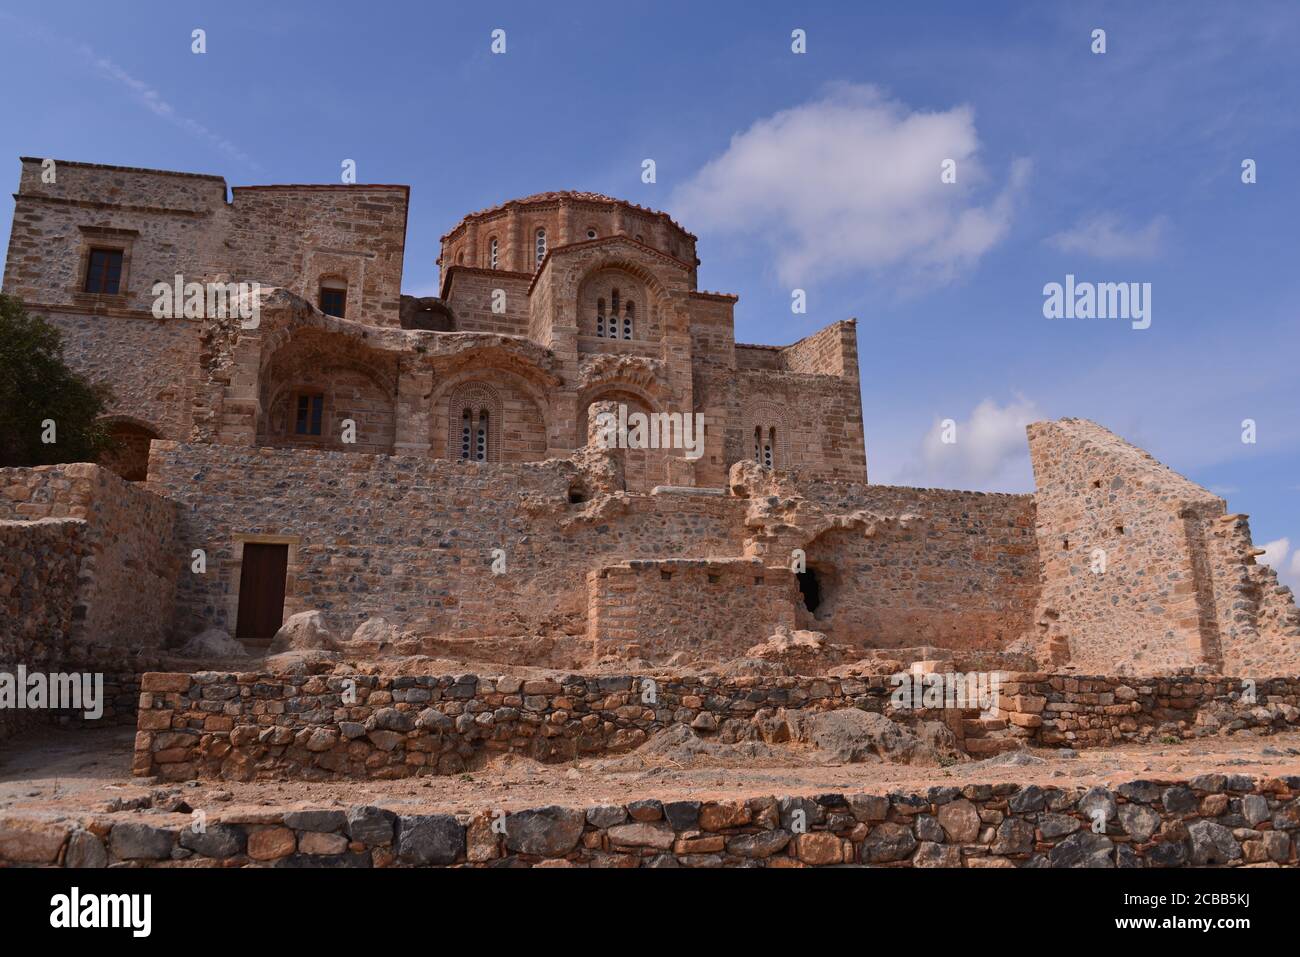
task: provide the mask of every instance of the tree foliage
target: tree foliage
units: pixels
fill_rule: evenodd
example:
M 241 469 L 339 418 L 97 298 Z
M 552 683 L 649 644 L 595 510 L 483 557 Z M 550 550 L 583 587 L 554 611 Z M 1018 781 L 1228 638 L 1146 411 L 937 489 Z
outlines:
M 67 367 L 63 359 L 62 337 L 59 331 L 42 317 L 28 314 L 19 299 L 0 293 L 0 466 L 27 466 L 94 460 L 113 443 L 100 418 L 113 397 L 105 384 L 93 384 Z M 42 441 L 53 434 L 54 442 Z

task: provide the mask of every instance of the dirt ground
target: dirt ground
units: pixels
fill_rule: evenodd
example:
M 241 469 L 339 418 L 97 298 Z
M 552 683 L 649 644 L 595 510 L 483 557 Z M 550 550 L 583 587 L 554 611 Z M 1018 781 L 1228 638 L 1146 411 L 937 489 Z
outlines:
M 463 775 L 387 781 L 303 782 L 195 782 L 165 787 L 178 788 L 189 806 L 217 816 L 228 810 L 306 804 L 314 806 L 383 805 L 398 811 L 472 812 L 485 808 L 517 809 L 552 804 L 582 807 L 641 799 L 700 800 L 845 792 L 921 791 L 932 785 L 1015 782 L 1055 786 L 1114 785 L 1137 778 L 1186 778 L 1206 772 L 1243 773 L 1263 777 L 1300 774 L 1300 731 L 1264 737 L 1247 734 L 1208 738 L 1176 745 L 1154 744 L 1072 753 L 1043 749 L 941 767 L 870 763 L 833 765 L 813 751 L 759 745 L 711 746 L 692 755 L 680 749 L 656 749 L 650 744 L 624 755 L 547 766 L 519 756 L 500 756 L 484 767 Z M 129 777 L 133 729 L 69 730 L 48 727 L 0 745 L 0 810 L 40 810 L 72 815 L 108 812 L 111 802 L 147 796 L 161 785 Z

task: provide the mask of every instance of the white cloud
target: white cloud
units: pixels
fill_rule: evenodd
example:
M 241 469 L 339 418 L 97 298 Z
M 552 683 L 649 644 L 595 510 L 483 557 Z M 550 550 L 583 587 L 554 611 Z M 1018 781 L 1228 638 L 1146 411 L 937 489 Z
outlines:
M 723 234 L 761 234 L 772 247 L 780 280 L 798 286 L 817 278 L 863 270 L 885 270 L 913 281 L 944 282 L 973 264 L 1007 234 L 1015 203 L 1029 172 L 1028 160 L 1016 160 L 1001 191 L 980 205 L 974 194 L 988 179 L 978 160 L 979 143 L 972 110 L 965 105 L 938 112 L 913 111 L 871 86 L 841 84 L 833 86 L 819 99 L 765 118 L 732 137 L 729 147 L 675 192 L 671 206 L 682 221 Z M 956 160 L 957 183 L 941 183 L 941 163 Z
M 1144 226 L 1126 225 L 1113 213 L 1099 213 L 1083 219 L 1067 230 L 1055 234 L 1047 239 L 1048 243 L 1063 252 L 1078 253 L 1099 259 L 1151 259 L 1162 252 L 1167 221 L 1164 216 L 1157 216 Z
M 1043 415 L 1032 400 L 1019 396 L 1002 406 L 989 397 L 981 401 L 964 421 L 949 416 L 956 428 L 945 430 L 945 418 L 938 418 L 923 437 L 910 463 L 901 470 L 895 481 L 925 487 L 937 487 L 992 491 L 1032 491 L 1033 485 L 1025 428 L 1031 422 L 1042 419 Z M 956 438 L 952 443 L 943 442 L 947 430 Z
M 1270 566 L 1277 572 L 1280 582 L 1291 587 L 1294 593 L 1300 594 L 1300 547 L 1293 551 L 1288 536 L 1263 544 L 1264 554 L 1257 556 L 1257 561 Z
M 1269 542 L 1262 546 L 1265 554 L 1258 556 L 1257 560 L 1276 569 L 1281 569 L 1290 550 L 1290 542 L 1289 538 L 1285 537 Z

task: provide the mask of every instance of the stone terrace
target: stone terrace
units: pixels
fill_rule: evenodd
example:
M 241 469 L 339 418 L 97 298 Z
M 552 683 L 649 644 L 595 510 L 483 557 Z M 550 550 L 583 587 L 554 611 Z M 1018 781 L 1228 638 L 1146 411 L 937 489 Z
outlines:
M 977 709 L 904 709 L 893 706 L 891 677 L 770 678 L 567 676 L 557 679 L 465 676 L 298 676 L 204 672 L 196 674 L 150 673 L 143 676 L 133 774 L 177 781 L 199 778 L 385 778 L 459 773 L 482 754 L 516 752 L 548 763 L 633 749 L 655 732 L 681 723 L 726 742 L 763 737 L 782 709 L 861 708 L 909 725 L 925 720 L 942 720 L 954 733 L 958 748 L 972 755 L 986 755 L 1030 745 L 1086 747 L 1163 738 L 1175 740 L 1239 729 L 1263 735 L 1300 724 L 1300 679 L 1276 678 L 1245 686 L 1241 679 L 1185 677 L 1142 679 L 1081 678 L 1030 673 L 1000 673 L 999 714 L 983 714 Z

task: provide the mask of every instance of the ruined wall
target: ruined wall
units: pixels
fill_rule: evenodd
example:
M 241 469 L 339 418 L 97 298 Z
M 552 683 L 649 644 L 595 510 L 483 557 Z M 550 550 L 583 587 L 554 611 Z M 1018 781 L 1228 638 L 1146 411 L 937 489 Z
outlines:
M 570 503 L 570 488 L 586 488 L 592 479 L 570 460 L 488 466 L 418 457 L 153 443 L 148 488 L 179 503 L 178 550 L 185 557 L 193 547 L 207 550 L 207 575 L 182 574 L 178 586 L 178 625 L 182 638 L 214 625 L 234 631 L 239 585 L 238 540 L 292 539 L 286 614 L 318 609 L 344 636 L 368 617 L 380 614 L 399 626 L 464 636 L 586 632 L 586 574 L 592 568 L 628 559 L 740 554 L 738 510 L 722 496 L 600 496 Z M 507 573 L 492 574 L 492 550 L 506 551 Z
M 757 559 L 713 559 L 690 561 L 633 561 L 601 568 L 588 573 L 589 636 L 595 661 L 608 654 L 662 661 L 679 651 L 721 659 L 737 657 L 781 625 L 793 630 L 798 592 L 793 574 L 786 568 L 766 568 Z
M 1034 502 L 1030 496 L 823 482 L 800 487 L 805 496 L 832 516 L 825 531 L 802 543 L 779 537 L 787 559 L 791 543 L 802 546 L 820 587 L 821 604 L 801 625 L 829 634 L 836 641 L 866 648 L 913 647 L 926 644 L 957 650 L 1002 649 L 1031 629 L 1039 585 L 1038 555 L 1034 534 Z
M 175 519 L 174 505 L 94 464 L 75 463 L 66 465 L 0 469 L 0 520 L 25 521 L 47 518 L 83 519 L 81 559 L 77 567 L 76 599 L 69 636 L 73 644 L 93 645 L 116 644 L 137 649 L 161 647 L 170 633 L 176 577 L 180 568 L 188 563 L 189 551 L 177 552 L 173 536 Z M 62 601 L 58 588 L 51 593 L 50 601 Z
M 1199 665 L 1238 674 L 1260 668 L 1284 672 L 1300 669 L 1300 636 L 1273 579 L 1257 570 L 1243 516 L 1225 516 L 1224 502 L 1095 423 L 1075 418 L 1029 425 L 1030 450 L 1037 486 L 1038 535 L 1044 582 L 1037 620 L 1049 655 L 1088 671 L 1103 673 L 1158 673 Z M 1273 615 L 1260 614 L 1266 593 Z

